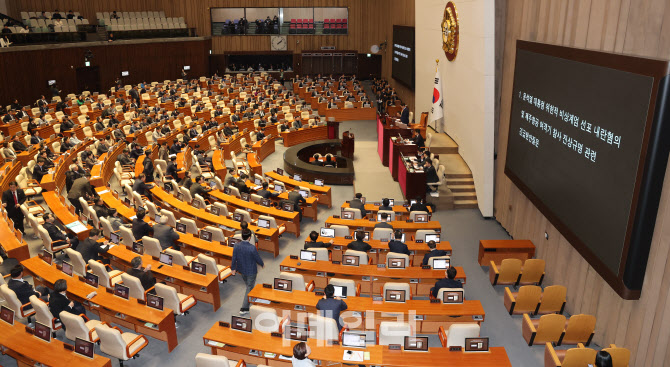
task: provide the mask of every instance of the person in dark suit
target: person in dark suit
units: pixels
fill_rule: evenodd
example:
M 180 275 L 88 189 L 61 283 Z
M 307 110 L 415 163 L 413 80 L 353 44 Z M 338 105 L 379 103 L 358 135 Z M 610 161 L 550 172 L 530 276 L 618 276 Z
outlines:
M 429 212 L 428 207 L 424 202 L 423 198 L 419 197 L 418 197 L 414 200 L 417 201 L 413 204 L 412 204 L 409 210 L 410 212 L 415 211 L 424 211 Z
M 131 98 L 131 100 L 137 103 L 139 103 L 139 93 L 137 89 L 137 87 L 133 87 L 129 92 L 129 94 Z
M 153 232 L 152 227 L 147 223 L 144 220 L 146 213 L 144 209 L 139 209 L 136 213 L 136 218 L 132 222 L 132 230 L 135 240 L 139 240 L 144 236 L 151 236 Z
M 357 240 L 350 242 L 347 246 L 347 248 L 353 250 L 357 251 L 368 252 L 372 247 L 368 244 L 364 242 L 365 235 L 364 231 L 360 230 L 359 230 L 355 232 L 355 239 Z
M 101 238 L 101 231 L 96 228 L 92 228 L 89 234 L 89 238 L 81 242 L 77 248 L 77 250 L 81 255 L 85 263 L 88 263 L 89 260 L 100 261 L 106 264 L 109 264 L 109 259 L 104 259 L 100 254 L 107 252 L 109 246 L 109 242 L 106 241 L 103 243 L 97 241 Z
M 234 182 L 233 185 L 237 188 L 240 193 L 251 193 L 250 188 L 246 185 L 246 181 L 249 177 L 244 173 L 242 173 L 239 177 L 239 179 Z
M 355 199 L 351 200 L 349 204 L 350 208 L 360 209 L 361 213 L 361 217 L 364 218 L 367 216 L 367 211 L 364 206 L 362 199 L 362 194 L 360 193 L 356 193 L 355 195 Z
M 389 217 L 388 213 L 380 213 L 381 221 L 375 224 L 374 228 L 383 228 L 394 229 L 392 225 L 388 223 Z
M 122 152 L 117 156 L 117 161 L 123 166 L 133 166 L 134 164 L 128 153 L 128 149 L 124 148 Z
M 434 287 L 430 289 L 433 297 L 437 297 L 440 289 L 445 288 L 464 288 L 460 280 L 455 280 L 456 274 L 457 276 L 457 271 L 455 267 L 451 266 L 446 270 L 446 278 L 441 279 L 436 282 Z
M 154 182 L 154 172 L 155 168 L 154 163 L 150 156 L 151 151 L 147 151 L 145 155 L 145 158 L 143 162 L 143 173 L 145 177 L 145 182 L 151 183 Z
M 409 252 L 408 246 L 401 241 L 402 237 L 403 234 L 401 230 L 396 230 L 394 234 L 394 240 L 390 241 L 388 245 L 390 252 L 399 253 L 409 255 L 411 255 L 410 250 Z
M 139 255 L 131 260 L 131 269 L 127 270 L 126 273 L 139 279 L 142 285 L 145 290 L 149 289 L 156 284 L 156 279 L 153 275 L 151 271 L 151 263 L 146 268 L 142 269 L 142 259 Z
M 18 299 L 22 304 L 30 303 L 29 298 L 34 295 L 45 300 L 47 299 L 49 292 L 47 288 L 42 286 L 39 286 L 35 288 L 23 279 L 23 275 L 24 267 L 20 264 L 18 264 L 12 268 L 10 272 L 11 279 L 7 282 L 8 288 L 15 292 Z
M 83 177 L 77 178 L 73 183 L 71 188 L 68 192 L 67 198 L 73 206 L 77 209 L 77 213 L 81 213 L 82 207 L 79 201 L 79 198 L 84 198 L 85 200 L 89 200 L 93 198 L 95 194 L 92 187 L 90 183 L 90 178 L 91 176 L 89 172 L 86 172 Z
M 45 162 L 43 158 L 38 158 L 37 160 L 37 164 L 34 166 L 32 174 L 34 180 L 35 179 L 39 184 L 41 181 L 43 176 L 47 174 L 48 170 L 45 166 Z
M 54 214 L 50 213 L 46 213 L 41 217 L 44 221 L 43 227 L 48 233 L 52 241 L 64 241 L 70 244 L 72 249 L 77 249 L 79 241 L 75 234 L 69 234 L 60 228 L 55 224 L 55 218 Z
M 176 139 L 173 140 L 173 145 L 171 146 L 169 151 L 171 155 L 172 154 L 177 154 L 181 152 L 182 146 L 180 142 Z
M 332 239 L 327 243 L 322 242 L 317 240 L 319 236 L 319 235 L 316 231 L 312 231 L 309 235 L 310 241 L 306 242 L 305 241 L 304 249 L 306 250 L 310 248 L 328 248 L 332 245 L 334 241 Z
M 38 144 L 42 141 L 45 140 L 39 136 L 39 131 L 35 130 L 31 136 L 30 143 L 31 144 Z
M 226 137 L 228 137 L 234 135 L 234 133 L 232 129 L 230 128 L 228 122 L 224 123 L 224 127 L 223 132 Z
M 432 160 L 428 159 L 425 163 L 424 168 L 426 175 L 426 192 L 430 192 L 431 190 L 430 186 L 428 186 L 428 183 L 432 183 L 439 182 L 440 178 L 438 176 L 434 166 L 432 164 Z
M 2 195 L 2 204 L 5 208 L 8 216 L 14 223 L 14 228 L 19 230 L 25 234 L 23 222 L 24 220 L 24 215 L 20 207 L 26 200 L 26 196 L 23 189 L 18 188 L 18 185 L 16 181 L 10 181 L 8 190 L 4 191 Z
M 17 154 L 21 152 L 27 151 L 27 147 L 22 143 L 18 135 L 15 135 L 13 138 L 12 146 L 14 150 Z
M 98 217 L 99 219 L 104 217 L 105 218 L 109 217 L 111 212 L 109 208 L 106 207 L 103 200 L 99 197 L 97 197 L 94 202 L 93 209 Z
M 256 138 L 258 142 L 264 138 L 265 138 L 265 128 L 262 127 L 256 134 Z
M 137 176 L 133 185 L 133 191 L 138 193 L 139 195 L 144 196 L 148 196 L 149 189 L 150 190 L 153 186 L 154 185 L 147 184 L 146 181 L 146 177 L 144 173 L 142 173 Z
M 197 177 L 196 175 L 194 182 L 191 186 L 189 190 L 192 198 L 194 198 L 196 194 L 197 194 L 205 198 L 207 197 L 207 193 L 212 190 L 208 186 L 207 188 L 202 185 L 202 176 L 198 175 Z
M 266 199 L 274 198 L 279 196 L 279 193 L 274 193 L 268 190 L 268 186 L 269 186 L 267 182 L 263 182 L 262 185 L 262 189 L 257 191 L 257 194 L 262 197 Z
M 306 200 L 305 199 L 300 193 L 298 188 L 297 187 L 292 190 L 292 191 L 288 193 L 288 201 L 294 204 L 294 211 L 298 211 L 299 213 L 299 219 L 302 220 L 303 214 L 302 207 L 301 209 L 300 203 L 306 204 Z
M 409 110 L 405 104 L 403 102 L 401 105 L 401 111 L 398 115 L 402 123 L 407 124 L 409 124 Z
M 425 146 L 425 142 L 421 134 L 419 129 L 416 129 L 414 132 L 414 137 L 412 138 L 412 142 L 419 147 L 423 147 Z
M 171 179 L 178 180 L 178 168 L 176 160 L 176 156 L 172 156 L 171 158 L 170 156 L 170 162 L 167 167 L 166 174 L 166 176 L 169 176 L 173 178 Z
M 60 319 L 61 312 L 68 312 L 74 315 L 79 315 L 87 313 L 84 307 L 81 303 L 67 299 L 67 281 L 64 279 L 58 279 L 54 284 L 54 288 L 49 300 L 49 310 L 53 316 Z M 63 323 L 63 329 L 65 329 L 65 325 Z
M 430 251 L 425 254 L 422 263 L 422 265 L 429 265 L 429 262 L 432 257 L 447 256 L 447 252 L 443 250 L 440 250 L 436 249 L 436 245 L 435 241 L 432 240 L 427 243 L 428 248 L 429 247 Z
M 390 205 L 390 201 L 388 198 L 384 198 L 383 200 L 382 198 L 382 204 L 379 208 L 379 210 L 389 211 L 393 211 L 393 209 Z
M 198 133 L 195 127 L 191 127 L 188 132 L 188 135 L 190 139 L 192 139 L 198 136 Z
M 162 249 L 164 250 L 168 248 L 177 248 L 175 241 L 179 239 L 179 234 L 171 226 L 167 225 L 168 217 L 166 216 L 161 216 L 159 224 L 157 224 L 153 227 L 154 233 L 153 237 L 159 241 Z

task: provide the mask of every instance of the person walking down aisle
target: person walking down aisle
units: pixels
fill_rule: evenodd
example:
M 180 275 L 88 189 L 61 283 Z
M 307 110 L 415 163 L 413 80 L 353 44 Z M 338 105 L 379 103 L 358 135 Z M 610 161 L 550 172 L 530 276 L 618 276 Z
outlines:
M 234 277 L 238 271 L 241 275 L 246 285 L 246 289 L 242 306 L 240 309 L 240 315 L 245 315 L 249 313 L 249 306 L 248 293 L 252 290 L 255 285 L 257 273 L 258 273 L 257 264 L 264 268 L 264 263 L 259 254 L 255 246 L 250 243 L 251 232 L 248 228 L 242 231 L 242 241 L 234 245 L 231 267 L 232 274 Z

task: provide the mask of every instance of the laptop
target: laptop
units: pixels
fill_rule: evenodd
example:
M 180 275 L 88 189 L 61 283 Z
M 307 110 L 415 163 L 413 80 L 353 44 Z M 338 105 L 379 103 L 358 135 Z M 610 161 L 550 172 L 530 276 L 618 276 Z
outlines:
M 307 191 L 303 190 L 299 190 L 300 195 L 304 198 L 307 199 L 309 197 L 309 193 Z
M 53 254 L 45 249 L 42 254 L 42 258 L 47 264 L 52 265 L 53 261 Z
M 236 316 L 232 316 L 231 321 L 231 327 L 232 329 L 246 332 L 251 333 L 252 331 L 252 320 L 248 318 L 244 318 Z
M 285 338 L 291 340 L 306 342 L 308 337 L 308 328 L 305 326 L 286 326 L 285 333 Z
M 365 231 L 364 234 L 364 241 L 369 241 L 370 237 L 370 233 L 369 231 Z
M 487 352 L 489 349 L 489 340 L 488 336 L 483 338 L 465 338 L 465 352 Z
M 200 209 L 200 202 L 195 200 L 190 204 L 195 208 L 198 209 Z
M 14 311 L 5 306 L 0 306 L 0 319 L 5 322 L 11 325 L 15 324 L 14 323 Z
M 123 285 L 117 283 L 114 287 L 114 295 L 127 300 L 129 299 L 129 288 Z
M 213 234 L 212 233 L 212 232 L 205 230 L 200 230 L 200 231 L 199 235 L 200 239 L 210 242 L 212 241 Z
M 349 211 L 342 211 L 341 213 L 341 217 L 342 219 L 353 220 L 354 218 L 354 213 Z
M 206 275 L 206 264 L 195 261 L 192 261 L 191 264 L 191 268 L 192 272 L 202 275 Z
M 416 214 L 415 217 L 414 222 L 419 223 L 427 223 L 428 221 L 428 214 Z
M 302 176 L 299 174 L 294 174 L 293 179 L 296 181 L 302 181 Z
M 347 287 L 333 285 L 334 291 L 334 295 L 335 297 L 339 297 L 343 299 L 346 299 L 347 297 Z
M 291 292 L 292 290 L 292 280 L 278 278 L 274 278 L 274 285 L 273 289 L 283 291 Z
M 110 239 L 112 243 L 118 245 L 120 241 L 120 235 L 119 237 L 118 233 L 112 232 L 110 234 Z
M 255 178 L 254 183 L 257 186 L 262 186 L 262 180 L 258 178 Z
M 229 187 L 224 187 L 224 191 L 223 189 L 224 194 L 229 195 L 230 195 L 230 191 L 231 191 Z
M 46 325 L 39 322 L 35 322 L 34 335 L 34 336 L 47 342 L 51 342 L 51 329 Z
M 172 255 L 166 254 L 168 253 L 161 252 L 159 258 L 159 262 L 160 262 L 167 265 L 172 266 L 173 262 L 173 260 Z
M 87 358 L 92 359 L 94 358 L 94 343 L 80 338 L 76 338 L 74 346 L 74 353 L 78 354 Z
M 283 169 L 279 168 L 277 168 L 276 171 L 277 174 L 281 175 L 285 174 L 284 173 Z
M 388 261 L 388 268 L 391 269 L 404 269 L 406 268 L 405 259 L 403 258 L 390 258 Z
M 233 217 L 231 218 L 235 221 L 240 222 L 243 220 L 243 217 L 241 213 L 233 213 Z
M 394 199 L 384 198 L 389 200 L 389 206 L 393 207 L 394 205 Z
M 280 194 L 284 192 L 284 187 L 281 185 L 275 185 L 274 188 L 275 191 Z
M 63 261 L 62 266 L 62 272 L 69 276 L 72 276 L 73 274 L 73 267 L 70 263 Z
M 209 184 L 212 189 L 216 188 L 216 181 L 212 180 L 211 181 L 210 179 Z
M 163 305 L 164 301 L 162 297 L 153 294 L 147 293 L 146 298 L 146 305 L 149 307 L 162 311 L 163 309 Z
M 97 288 L 99 284 L 99 280 L 98 276 L 92 273 L 89 273 L 87 272 L 84 277 L 84 282 L 89 285 L 93 287 Z
M 434 243 L 440 243 L 440 234 L 426 234 L 425 237 L 425 243 L 427 243 L 432 240 L 436 242 Z
M 359 266 L 360 257 L 353 255 L 343 255 L 341 264 L 343 265 L 352 266 Z
M 449 268 L 450 266 L 450 259 L 443 258 L 441 259 L 431 259 L 432 261 L 432 268 L 435 270 L 445 270 Z
M 143 245 L 137 242 L 133 242 L 132 247 L 132 251 L 142 256 L 144 249 Z
M 240 198 L 245 201 L 250 201 L 250 194 L 248 193 L 243 193 L 245 192 L 241 193 L 240 194 Z
M 270 227 L 270 221 L 266 219 L 259 218 L 257 223 L 258 227 L 265 228 L 265 229 L 269 229 Z
M 463 291 L 444 291 L 443 294 L 443 303 L 448 304 L 462 304 L 464 299 L 463 296 Z
M 314 182 L 315 185 L 318 186 L 324 186 L 324 180 L 322 179 L 315 179 Z
M 327 238 L 334 238 L 335 236 L 335 230 L 332 228 L 326 228 L 322 227 L 320 230 L 320 236 Z
M 404 303 L 406 298 L 405 290 L 386 290 L 385 299 L 386 302 L 389 302 Z
M 404 336 L 404 351 L 413 351 L 428 352 L 428 337 L 418 337 Z
M 366 334 L 362 333 L 348 332 L 343 332 L 342 337 L 342 346 L 346 347 L 359 348 L 366 348 Z
M 300 252 L 300 260 L 305 261 L 316 261 L 316 251 L 302 250 Z

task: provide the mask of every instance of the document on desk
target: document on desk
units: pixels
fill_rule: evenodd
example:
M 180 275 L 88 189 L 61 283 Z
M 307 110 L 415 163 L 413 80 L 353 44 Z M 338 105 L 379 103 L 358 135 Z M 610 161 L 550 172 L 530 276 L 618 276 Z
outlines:
M 66 227 L 76 233 L 80 233 L 86 230 L 87 230 L 87 228 L 83 223 L 79 221 L 76 221 L 65 225 Z
M 364 361 L 364 353 L 363 351 L 359 351 L 345 350 L 343 353 L 343 360 L 346 361 L 360 362 Z
M 110 192 L 109 190 L 105 190 L 98 192 L 98 195 L 100 195 Z
M 269 300 L 257 298 L 253 300 L 254 303 L 261 304 L 269 304 L 272 302 Z

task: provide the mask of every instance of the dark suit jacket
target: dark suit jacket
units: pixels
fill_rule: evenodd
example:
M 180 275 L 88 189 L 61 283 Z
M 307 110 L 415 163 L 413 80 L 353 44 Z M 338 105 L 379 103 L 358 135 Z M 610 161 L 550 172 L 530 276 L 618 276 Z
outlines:
M 156 284 L 156 280 L 151 271 L 144 271 L 140 269 L 128 269 L 126 273 L 139 279 L 140 279 L 142 286 L 146 290 L 152 287 Z
M 52 241 L 65 240 L 67 240 L 67 236 L 61 231 L 59 227 L 52 223 L 48 223 L 46 221 L 43 225 L 44 229 L 47 230 L 48 233 Z
M 66 296 L 59 293 L 54 293 L 50 295 L 49 302 L 49 307 L 50 311 L 55 318 L 60 318 L 60 313 L 64 311 L 68 312 L 72 314 L 76 314 L 73 308 L 69 306 L 70 301 Z
M 368 244 L 362 241 L 353 241 L 348 244 L 346 248 L 357 251 L 368 252 L 372 247 Z
M 85 263 L 88 263 L 89 260 L 100 260 L 103 258 L 99 255 L 107 251 L 101 248 L 101 244 L 89 238 L 80 242 L 76 249 L 81 255 Z
M 374 226 L 375 230 L 377 228 L 383 228 L 394 229 L 392 225 L 387 222 L 379 222 Z
M 273 198 L 279 196 L 279 194 L 277 193 L 272 193 L 271 191 L 262 189 L 258 191 L 257 190 L 257 194 L 262 197 L 266 199 Z
M 178 178 L 178 168 L 176 163 L 170 162 L 167 167 L 166 177 L 167 176 L 172 176 L 173 179 L 177 180 Z
M 423 147 L 425 146 L 425 142 L 422 136 L 419 134 L 414 138 L 412 139 L 414 143 L 415 144 L 419 147 Z
M 207 192 L 208 192 L 202 185 L 197 183 L 193 183 L 190 188 L 189 190 L 192 197 L 194 198 L 196 193 L 204 198 L 208 197 L 207 196 Z
M 458 280 L 454 280 L 446 278 L 445 278 L 438 280 L 435 284 L 434 288 L 431 289 L 431 292 L 434 297 L 436 297 L 438 293 L 441 288 L 461 288 L 463 287 L 462 283 Z
M 328 248 L 332 245 L 328 242 L 324 243 L 319 241 L 315 242 L 310 241 L 305 243 L 304 248 L 306 250 L 310 248 Z
M 35 291 L 31 285 L 27 282 L 19 280 L 11 279 L 7 282 L 8 287 L 16 293 L 17 297 L 22 304 L 29 303 L 29 297 L 33 295 L 40 297 L 39 293 Z
M 35 165 L 33 169 L 33 173 L 32 174 L 34 179 L 39 183 L 44 175 L 48 173 L 48 170 L 45 165 L 41 166 L 39 165 Z
M 289 201 L 293 203 L 296 210 L 299 210 L 299 203 L 306 203 L 306 201 L 299 192 L 291 191 L 288 195 L 288 201 Z
M 13 194 L 10 190 L 5 190 L 2 195 L 2 203 L 6 204 L 6 208 L 8 216 L 11 217 L 22 213 L 21 209 L 15 207 L 15 202 Z M 26 198 L 25 194 L 23 190 L 17 187 L 16 192 L 17 199 L 19 206 L 25 202 Z
M 27 148 L 22 142 L 18 141 L 14 141 L 11 146 L 15 149 L 13 150 L 18 153 L 19 152 L 26 151 L 27 149 Z
M 402 241 L 392 240 L 394 241 L 390 241 L 388 245 L 389 247 L 390 252 L 400 253 L 403 254 L 410 255 L 410 252 L 407 245 L 401 242 Z
M 436 250 L 438 249 L 430 251 L 429 252 L 425 254 L 422 263 L 422 265 L 428 265 L 428 263 L 432 257 L 445 256 L 447 255 L 447 252 L 443 250 Z
M 405 109 L 401 111 L 401 115 L 400 119 L 402 123 L 407 124 L 409 123 L 409 108 L 405 108 Z
M 142 220 L 135 218 L 132 223 L 132 230 L 135 240 L 139 240 L 140 239 L 144 236 L 150 236 L 153 231 L 150 225 Z
M 414 203 L 410 208 L 410 212 L 415 211 L 424 211 L 429 212 L 428 207 L 424 204 L 418 203 Z
M 154 225 L 154 235 L 153 237 L 159 241 L 162 248 L 164 250 L 170 247 L 175 247 L 175 241 L 179 239 L 179 234 L 171 227 L 166 225 L 160 224 Z
M 82 197 L 86 198 L 85 193 L 92 196 L 94 192 L 90 183 L 85 177 L 81 177 L 76 179 L 73 183 L 71 188 L 68 192 L 68 196 L 67 196 L 70 201 L 74 200 L 78 200 L 78 198 Z
M 149 187 L 146 183 L 141 181 L 142 180 L 135 180 L 134 184 L 133 185 L 133 191 L 137 192 L 139 195 L 146 196 L 149 189 Z
M 350 208 L 353 208 L 360 209 L 361 213 L 361 216 L 364 217 L 367 215 L 367 212 L 365 208 L 364 209 L 364 205 L 361 200 L 357 199 L 352 199 L 349 204 Z
M 437 174 L 434 166 L 430 166 L 427 170 L 426 168 L 426 182 L 429 183 L 438 182 L 439 180 L 439 178 Z

